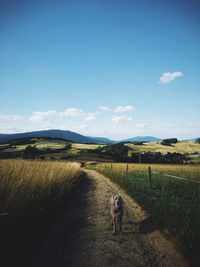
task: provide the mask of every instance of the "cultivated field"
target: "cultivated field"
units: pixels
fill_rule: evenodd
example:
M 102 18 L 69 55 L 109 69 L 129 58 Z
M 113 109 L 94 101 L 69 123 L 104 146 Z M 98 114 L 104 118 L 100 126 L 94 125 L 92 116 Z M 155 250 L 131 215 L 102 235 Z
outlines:
M 153 142 L 145 143 L 142 145 L 127 144 L 136 152 L 158 152 L 165 153 L 169 152 L 174 153 L 174 152 L 179 153 L 195 153 L 195 152 L 200 154 L 200 144 L 195 141 L 180 141 L 178 142 L 169 146 L 163 145 L 162 146 L 161 142 Z
M 58 140 L 53 141 L 49 141 L 41 139 L 35 139 L 36 141 L 36 143 L 25 144 L 21 144 L 10 147 L 4 150 L 4 152 L 11 152 L 18 151 L 22 151 L 29 145 L 34 146 L 38 149 L 42 149 L 41 150 L 49 148 L 52 149 L 60 149 L 64 148 L 67 142 Z M 7 144 L 0 144 L 0 148 L 6 145 L 9 145 Z
M 165 176 L 162 174 L 170 174 L 176 176 L 180 176 L 198 181 L 200 182 L 200 166 L 167 165 L 157 164 L 151 164 L 152 170 L 160 173 L 152 173 L 152 189 L 149 185 L 148 180 L 147 164 L 128 164 L 128 172 L 126 176 L 127 164 L 99 164 L 89 167 L 105 175 L 118 184 L 145 209 L 147 213 L 159 224 L 161 228 L 166 229 L 182 243 L 182 249 L 186 253 L 194 255 L 198 254 L 198 249 L 200 245 L 200 184 L 188 181 L 174 179 L 174 178 Z

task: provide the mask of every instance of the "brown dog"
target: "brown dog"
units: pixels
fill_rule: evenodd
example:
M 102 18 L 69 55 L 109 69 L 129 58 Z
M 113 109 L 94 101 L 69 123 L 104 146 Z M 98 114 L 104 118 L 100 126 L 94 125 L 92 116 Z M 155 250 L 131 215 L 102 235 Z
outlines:
M 113 230 L 113 234 L 116 234 L 117 222 L 119 225 L 119 230 L 121 233 L 122 229 L 122 224 L 121 226 L 123 215 L 123 201 L 122 197 L 118 195 L 115 195 L 111 197 L 110 206 L 111 214 L 112 218 Z

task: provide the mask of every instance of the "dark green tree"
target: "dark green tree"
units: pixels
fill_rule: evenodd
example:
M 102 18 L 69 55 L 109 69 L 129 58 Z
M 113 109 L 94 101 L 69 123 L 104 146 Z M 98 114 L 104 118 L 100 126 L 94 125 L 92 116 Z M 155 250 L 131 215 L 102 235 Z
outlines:
M 169 139 L 162 139 L 164 140 L 160 143 L 163 145 L 166 145 L 171 146 L 169 145 L 174 144 L 178 142 L 177 138 L 171 138 Z
M 200 143 L 200 138 L 197 138 L 196 141 L 198 143 Z
M 40 154 L 39 150 L 35 147 L 33 146 L 27 146 L 24 151 L 22 155 L 22 158 L 27 159 L 36 159 Z

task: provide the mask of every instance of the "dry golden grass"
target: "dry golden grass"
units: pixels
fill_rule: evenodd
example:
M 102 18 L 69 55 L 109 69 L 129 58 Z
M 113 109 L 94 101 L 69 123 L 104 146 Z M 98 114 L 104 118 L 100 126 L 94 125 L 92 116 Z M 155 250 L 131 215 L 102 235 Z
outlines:
M 16 263 L 18 256 L 20 260 L 28 255 L 32 250 L 32 246 L 40 237 L 53 221 L 54 215 L 57 209 L 61 209 L 65 199 L 70 200 L 73 193 L 80 184 L 83 177 L 83 173 L 78 163 L 54 162 L 29 161 L 21 160 L 0 160 L 0 245 L 1 249 L 0 254 L 1 260 L 1 266 L 24 266 Z M 8 264 L 9 259 L 13 264 Z M 4 265 L 2 262 L 7 262 Z
M 53 162 L 27 161 L 23 160 L 0 160 L 0 213 L 2 214 L 6 213 L 10 214 L 19 212 L 29 208 L 28 205 L 34 206 L 38 206 L 40 210 L 46 208 L 47 203 L 43 205 L 44 202 L 49 201 L 53 202 L 60 199 L 72 186 L 80 175 L 81 171 L 79 163 Z

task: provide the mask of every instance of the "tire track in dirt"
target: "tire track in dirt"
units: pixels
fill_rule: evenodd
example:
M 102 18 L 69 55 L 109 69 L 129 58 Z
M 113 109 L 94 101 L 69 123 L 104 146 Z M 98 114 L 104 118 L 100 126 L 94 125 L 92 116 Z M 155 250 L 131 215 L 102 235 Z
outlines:
M 57 214 L 57 222 L 41 247 L 34 260 L 30 266 L 43 266 L 54 267 L 69 266 L 94 267 L 98 266 L 105 267 L 109 266 L 122 267 L 144 267 L 184 267 L 189 266 L 186 261 L 176 250 L 172 243 L 163 236 L 152 221 L 141 209 L 123 190 L 113 183 L 107 178 L 95 171 L 85 170 L 86 176 L 86 185 L 74 196 L 76 200 L 71 206 L 66 206 L 62 212 Z M 123 198 L 125 203 L 124 207 L 123 230 L 122 234 L 112 235 L 111 216 L 110 217 L 109 203 L 110 197 L 114 194 L 120 194 Z

